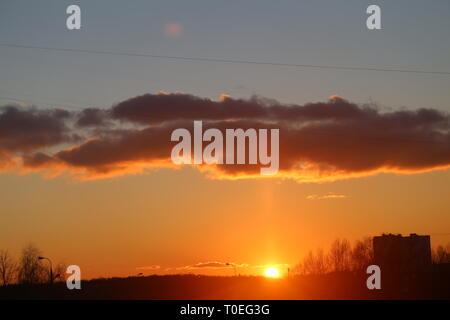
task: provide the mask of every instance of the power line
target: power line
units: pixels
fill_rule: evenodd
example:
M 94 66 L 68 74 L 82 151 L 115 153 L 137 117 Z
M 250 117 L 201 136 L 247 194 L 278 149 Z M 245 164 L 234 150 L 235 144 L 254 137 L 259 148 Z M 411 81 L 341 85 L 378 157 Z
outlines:
M 0 43 L 0 46 L 4 47 L 30 49 L 65 52 L 98 54 L 121 56 L 156 58 L 185 61 L 221 63 L 244 64 L 275 66 L 320 69 L 348 70 L 355 71 L 371 71 L 386 72 L 409 73 L 423 74 L 446 75 L 450 75 L 450 71 L 413 70 L 406 69 L 386 68 L 358 67 L 345 66 L 325 65 L 301 64 L 263 61 L 228 59 L 212 58 L 196 57 L 180 56 L 158 55 L 142 53 L 120 52 L 112 51 L 94 50 L 70 48 L 51 47 L 24 45 Z

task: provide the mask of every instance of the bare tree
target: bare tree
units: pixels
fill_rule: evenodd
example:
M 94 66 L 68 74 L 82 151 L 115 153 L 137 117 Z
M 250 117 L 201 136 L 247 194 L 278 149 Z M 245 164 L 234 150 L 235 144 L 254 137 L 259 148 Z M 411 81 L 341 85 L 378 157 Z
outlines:
M 29 284 L 33 284 L 40 283 L 44 282 L 46 278 L 46 274 L 45 269 L 40 262 L 38 257 L 42 255 L 40 250 L 32 244 L 30 244 L 23 249 L 21 258 L 19 264 L 19 268 L 18 279 L 20 283 Z
M 329 270 L 329 265 L 328 260 L 322 249 L 318 249 L 316 252 L 315 258 L 315 262 L 314 266 L 317 274 L 324 274 L 328 272 Z
M 434 249 L 432 253 L 432 257 L 433 263 L 439 264 L 442 263 L 450 263 L 450 243 L 446 248 L 441 245 Z
M 303 261 L 298 264 L 298 265 L 294 267 L 294 272 L 298 274 L 307 275 L 319 275 L 327 273 L 329 270 L 328 265 L 328 261 L 327 257 L 322 249 L 318 249 L 315 254 L 311 251 L 304 257 Z
M 67 268 L 65 264 L 63 263 L 58 263 L 54 269 L 55 281 L 60 281 L 64 282 L 66 279 L 66 270 Z
M 14 263 L 13 259 L 7 250 L 0 250 L 0 277 L 1 283 L 4 287 L 5 286 L 12 283 L 14 279 L 16 268 L 15 261 Z
M 330 249 L 329 258 L 329 262 L 331 266 L 332 271 L 338 272 L 347 271 L 351 270 L 350 261 L 351 245 L 347 239 L 336 239 L 332 244 Z
M 302 262 L 297 265 L 296 272 L 298 272 L 300 274 L 304 275 L 315 274 L 314 261 L 315 260 L 314 255 L 312 251 L 309 251 L 307 255 L 304 257 Z
M 372 239 L 369 237 L 364 238 L 364 239 L 356 241 L 351 252 L 351 266 L 352 270 L 357 271 L 365 270 L 368 266 L 372 264 L 373 260 L 373 250 Z

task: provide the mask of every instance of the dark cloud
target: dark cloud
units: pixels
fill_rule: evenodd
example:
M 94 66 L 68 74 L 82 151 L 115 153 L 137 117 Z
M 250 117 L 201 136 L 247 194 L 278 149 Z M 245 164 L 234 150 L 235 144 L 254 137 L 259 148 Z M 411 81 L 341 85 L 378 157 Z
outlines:
M 92 178 L 138 172 L 150 167 L 173 167 L 170 156 L 174 144 L 170 140 L 171 132 L 177 128 L 186 128 L 192 131 L 194 120 L 203 120 L 205 130 L 211 126 L 223 131 L 227 128 L 280 128 L 280 169 L 278 176 L 291 178 L 301 181 L 319 181 L 366 175 L 378 172 L 397 172 L 412 173 L 450 166 L 450 123 L 448 114 L 432 109 L 381 111 L 374 107 L 357 105 L 338 97 L 332 97 L 329 101 L 302 105 L 287 105 L 268 99 L 256 97 L 247 100 L 224 97 L 218 101 L 201 98 L 187 94 L 148 94 L 124 101 L 107 110 L 86 109 L 77 115 L 76 127 L 88 127 L 96 132 L 81 144 L 53 152 L 38 150 L 31 155 L 32 150 L 67 141 L 68 130 L 66 123 L 70 115 L 63 112 L 40 111 L 33 109 L 3 108 L 0 117 L 0 150 L 26 150 L 23 161 L 25 167 L 37 170 L 55 168 L 77 172 L 83 177 Z M 259 176 L 260 165 L 219 165 L 215 166 L 198 166 L 200 170 L 207 171 L 215 177 L 232 178 Z M 10 123 L 3 128 L 1 121 Z M 111 126 L 104 126 L 108 121 Z
M 65 124 L 65 120 L 70 116 L 70 112 L 63 110 L 39 110 L 35 108 L 26 108 L 14 106 L 6 106 L 0 108 L 0 149 L 7 152 L 24 151 L 50 146 L 64 142 L 70 139 L 69 131 Z
M 148 94 L 129 99 L 113 107 L 111 111 L 112 117 L 116 119 L 131 121 L 143 124 L 148 124 L 159 123 L 167 121 L 195 119 L 210 120 L 221 120 L 239 118 L 247 118 L 264 117 L 266 110 L 262 108 L 256 101 L 232 100 L 226 98 L 221 101 L 216 101 L 209 99 L 197 97 L 189 94 L 183 94 Z
M 29 153 L 33 152 L 67 142 L 73 142 L 77 140 L 78 136 L 70 132 L 65 123 L 70 117 L 70 112 L 58 109 L 48 110 L 41 110 L 31 107 L 24 107 L 13 105 L 0 107 L 0 170 L 16 169 L 20 164 L 21 158 Z
M 108 120 L 108 115 L 107 111 L 101 109 L 95 108 L 86 108 L 79 113 L 78 118 L 75 124 L 79 127 L 99 127 L 106 126 L 110 124 Z
M 334 97 L 329 102 L 308 104 L 303 106 L 297 105 L 284 105 L 274 100 L 255 96 L 247 100 L 243 99 L 234 99 L 225 95 L 218 101 L 181 93 L 169 94 L 162 93 L 156 95 L 148 94 L 132 98 L 122 102 L 112 108 L 111 113 L 112 117 L 116 119 L 125 120 L 143 124 L 161 123 L 166 121 L 181 120 L 226 120 L 235 119 L 285 121 L 296 121 L 357 118 L 365 116 L 370 109 L 365 110 L 339 97 Z

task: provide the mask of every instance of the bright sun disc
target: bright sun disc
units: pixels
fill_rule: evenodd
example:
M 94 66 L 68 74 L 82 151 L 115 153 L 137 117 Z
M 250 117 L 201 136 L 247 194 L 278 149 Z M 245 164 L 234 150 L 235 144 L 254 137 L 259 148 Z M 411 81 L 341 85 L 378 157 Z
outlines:
M 279 272 L 276 268 L 272 267 L 270 267 L 265 270 L 265 276 L 267 277 L 274 278 L 278 278 L 279 276 Z

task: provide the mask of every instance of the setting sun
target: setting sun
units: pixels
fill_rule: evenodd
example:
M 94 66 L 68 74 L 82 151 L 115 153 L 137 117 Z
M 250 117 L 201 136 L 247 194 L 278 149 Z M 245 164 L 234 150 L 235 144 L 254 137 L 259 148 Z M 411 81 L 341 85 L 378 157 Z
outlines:
M 265 276 L 268 277 L 273 278 L 277 278 L 279 277 L 279 273 L 278 269 L 277 269 L 274 267 L 270 267 L 265 270 Z

